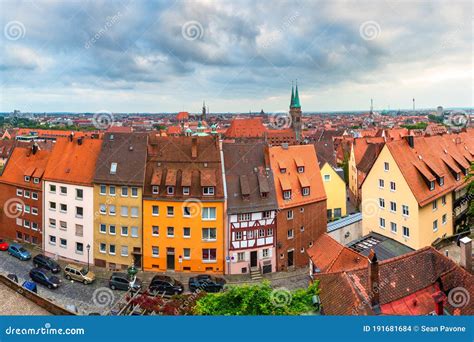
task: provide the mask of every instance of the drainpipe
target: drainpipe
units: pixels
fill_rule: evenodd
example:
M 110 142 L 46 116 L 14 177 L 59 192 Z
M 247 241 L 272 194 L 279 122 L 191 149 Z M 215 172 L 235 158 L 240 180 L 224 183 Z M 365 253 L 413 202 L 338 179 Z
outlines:
M 223 245 L 224 251 L 223 249 L 224 259 L 224 274 L 230 274 L 230 262 L 228 262 L 226 258 L 228 256 L 230 259 L 230 255 L 227 255 L 228 253 L 230 242 L 230 233 L 228 225 L 227 208 L 227 191 L 226 182 L 225 169 L 223 149 L 223 141 L 219 138 L 219 148 L 221 163 L 221 169 L 223 184 L 224 199 L 223 212 L 223 220 L 224 228 L 223 226 L 224 234 Z

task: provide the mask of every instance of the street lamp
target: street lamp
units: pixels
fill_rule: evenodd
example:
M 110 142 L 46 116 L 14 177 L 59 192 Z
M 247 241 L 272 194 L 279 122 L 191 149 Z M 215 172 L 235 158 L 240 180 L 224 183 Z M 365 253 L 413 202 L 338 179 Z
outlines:
M 86 248 L 87 250 L 87 270 L 89 273 L 89 269 L 90 261 L 89 259 L 90 255 L 90 248 L 91 248 L 90 244 L 87 244 Z

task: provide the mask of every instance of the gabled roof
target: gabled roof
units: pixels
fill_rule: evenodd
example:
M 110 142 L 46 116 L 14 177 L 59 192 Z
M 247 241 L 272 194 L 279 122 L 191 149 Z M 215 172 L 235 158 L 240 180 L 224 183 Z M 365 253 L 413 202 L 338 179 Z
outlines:
M 225 133 L 226 138 L 263 138 L 267 130 L 263 123 L 261 117 L 255 118 L 245 118 L 247 119 L 237 118 L 233 119 L 230 126 Z

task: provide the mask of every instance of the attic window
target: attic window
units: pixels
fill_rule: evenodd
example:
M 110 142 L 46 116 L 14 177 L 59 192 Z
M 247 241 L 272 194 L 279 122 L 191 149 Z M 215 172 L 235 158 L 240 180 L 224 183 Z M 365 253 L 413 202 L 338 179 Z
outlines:
M 167 194 L 169 195 L 173 195 L 174 193 L 174 187 L 172 186 L 167 186 Z
M 183 193 L 183 195 L 189 195 L 190 193 L 190 187 L 186 186 L 185 185 L 182 189 Z
M 211 196 L 214 195 L 214 187 L 208 186 L 210 187 L 203 187 L 203 195 Z
M 39 183 L 39 178 L 35 177 L 33 180 L 34 183 L 37 184 Z
M 268 196 L 268 192 L 261 192 L 261 197 L 263 198 L 267 198 Z
M 444 184 L 444 177 L 440 177 L 438 180 L 440 186 L 443 186 Z
M 117 170 L 117 163 L 111 163 L 110 172 L 110 174 L 116 174 Z
M 283 196 L 285 200 L 290 200 L 291 198 L 291 190 L 288 190 L 283 192 Z
M 24 176 L 24 181 L 26 182 L 30 182 L 30 178 L 31 180 L 30 176 Z
M 299 166 L 297 169 L 298 173 L 304 173 L 304 166 Z
M 389 171 L 389 163 L 388 162 L 384 162 L 384 171 Z
M 302 188 L 302 194 L 303 196 L 307 196 L 310 195 L 310 189 L 309 187 L 306 187 Z
M 286 172 L 286 168 L 280 168 L 280 173 L 285 174 Z
M 158 194 L 159 192 L 159 186 L 152 186 L 152 193 L 154 194 Z
M 461 177 L 460 173 L 458 173 L 460 172 L 456 173 L 456 181 L 459 181 Z
M 435 182 L 434 181 L 430 181 L 430 189 L 431 191 L 435 189 Z
M 109 137 L 109 140 L 114 140 L 114 136 L 112 133 Z

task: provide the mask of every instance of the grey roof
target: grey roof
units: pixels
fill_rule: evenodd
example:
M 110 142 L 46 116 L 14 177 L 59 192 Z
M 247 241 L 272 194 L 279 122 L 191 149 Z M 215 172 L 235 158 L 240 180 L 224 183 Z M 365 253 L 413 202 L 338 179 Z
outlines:
M 348 244 L 348 247 L 365 256 L 369 254 L 371 249 L 374 249 L 378 260 L 380 261 L 396 257 L 413 251 L 415 250 L 398 242 L 392 239 L 376 233 L 372 232 L 371 233 Z
M 362 220 L 362 214 L 360 213 L 354 213 L 356 214 L 349 215 L 345 217 L 335 221 L 328 223 L 327 227 L 327 231 L 328 233 L 337 230 L 354 223 Z

